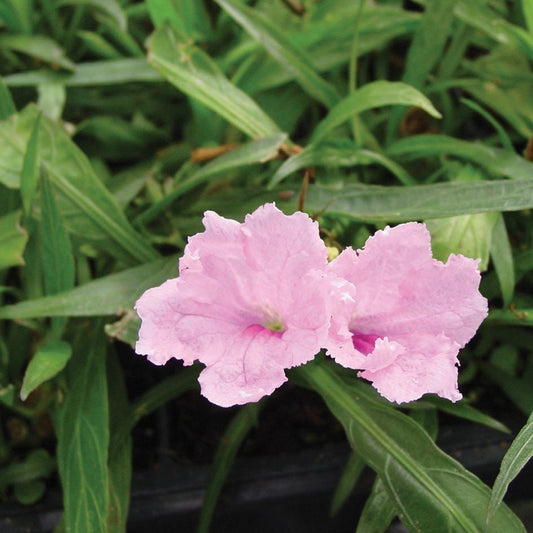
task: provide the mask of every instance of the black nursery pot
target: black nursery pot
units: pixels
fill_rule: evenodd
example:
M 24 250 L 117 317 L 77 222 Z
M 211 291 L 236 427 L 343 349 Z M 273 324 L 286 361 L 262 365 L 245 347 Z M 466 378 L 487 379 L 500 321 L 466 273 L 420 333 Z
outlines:
M 336 533 L 353 532 L 374 478 L 371 470 L 365 470 L 350 499 L 336 516 L 330 517 L 329 509 L 332 495 L 349 454 L 348 445 L 342 439 L 335 442 L 320 442 L 305 448 L 240 456 L 233 467 L 218 503 L 211 529 L 212 533 L 250 533 L 286 533 Z M 151 449 L 136 450 L 138 468 L 133 475 L 128 533 L 180 531 L 186 533 L 195 531 L 204 490 L 209 476 L 209 464 L 187 464 L 177 454 L 169 420 L 173 420 L 172 406 L 167 405 L 137 430 L 136 441 Z M 515 418 L 505 421 L 513 430 L 513 435 L 505 435 L 480 425 L 463 422 L 442 425 L 438 441 L 440 446 L 488 484 L 492 484 L 498 472 L 501 461 L 522 421 Z M 30 507 L 13 505 L 0 507 L 0 533 L 50 533 L 60 520 L 61 499 L 59 492 L 52 492 L 40 504 Z M 528 465 L 511 485 L 506 499 L 515 505 L 527 528 L 533 530 L 533 486 L 530 482 L 533 471 L 533 465 Z M 407 531 L 399 524 L 392 524 L 390 532 Z M 321 412 L 311 415 L 320 423 Z M 160 434 L 152 435 L 153 428 L 158 427 Z M 332 429 L 328 437 L 337 440 Z M 268 416 L 264 425 L 269 429 Z

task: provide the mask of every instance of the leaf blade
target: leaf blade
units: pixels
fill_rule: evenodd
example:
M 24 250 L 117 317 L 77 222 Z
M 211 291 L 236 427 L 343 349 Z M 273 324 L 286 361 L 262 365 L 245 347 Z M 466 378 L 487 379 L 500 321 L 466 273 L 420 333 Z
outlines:
M 367 84 L 354 91 L 334 106 L 323 120 L 318 124 L 313 133 L 311 141 L 315 143 L 322 139 L 333 129 L 355 115 L 367 110 L 388 105 L 404 105 L 420 107 L 429 114 L 437 118 L 442 117 L 427 97 L 413 87 L 403 82 L 376 81 Z

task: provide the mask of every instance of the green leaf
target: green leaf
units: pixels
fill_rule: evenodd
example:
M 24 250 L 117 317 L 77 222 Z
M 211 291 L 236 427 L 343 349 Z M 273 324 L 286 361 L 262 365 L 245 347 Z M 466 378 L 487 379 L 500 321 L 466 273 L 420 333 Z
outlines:
M 491 249 L 491 256 L 494 267 L 501 289 L 504 306 L 510 305 L 512 301 L 515 287 L 515 271 L 512 250 L 504 219 L 500 212 L 494 228 Z
M 461 254 L 469 258 L 480 259 L 479 270 L 486 271 L 488 265 L 493 229 L 498 217 L 498 213 L 481 213 L 470 215 L 464 215 L 440 219 L 427 220 L 426 224 L 432 236 L 432 244 L 433 256 L 446 263 L 450 254 Z
M 473 162 L 491 172 L 515 179 L 530 179 L 533 172 L 533 164 L 513 152 L 495 148 L 479 143 L 475 143 L 454 138 L 443 135 L 418 135 L 399 140 L 389 147 L 387 154 L 392 157 L 401 157 L 407 160 L 417 159 L 426 156 L 447 154 Z
M 0 218 L 0 270 L 11 266 L 20 265 L 24 265 L 23 253 L 28 239 L 27 231 L 20 226 L 20 222 L 22 214 L 20 210 L 1 217 Z
M 203 503 L 200 512 L 197 533 L 208 533 L 212 518 L 218 497 L 228 474 L 233 464 L 238 451 L 243 441 L 250 431 L 256 424 L 260 407 L 260 403 L 245 404 L 231 421 L 222 437 L 214 458 L 208 483 L 204 495 Z
M 367 391 L 368 386 L 358 380 L 345 381 L 336 374 L 333 363 L 322 359 L 291 370 L 297 378 L 302 380 L 323 397 L 331 411 L 343 425 L 351 445 L 377 473 L 384 484 L 388 494 L 398 508 L 400 518 L 410 531 L 461 531 L 475 533 L 482 531 L 489 533 L 526 531 L 519 519 L 505 506 L 500 507 L 489 527 L 485 529 L 485 510 L 490 498 L 490 489 L 459 463 L 440 450 L 422 428 L 407 416 L 383 402 L 376 402 Z
M 204 4 L 195 0 L 147 0 L 146 5 L 154 26 L 157 27 L 168 21 L 176 26 L 180 31 L 194 39 L 208 40 L 211 32 L 209 18 Z
M 339 100 L 339 96 L 334 87 L 317 74 L 311 58 L 288 38 L 271 22 L 259 12 L 235 0 L 214 0 L 243 27 L 252 37 L 262 44 L 267 53 L 274 57 L 279 64 L 293 75 L 295 79 L 307 93 L 327 107 L 332 107 Z
M 313 212 L 325 211 L 359 220 L 393 222 L 403 222 L 411 220 L 428 219 L 494 211 L 516 211 L 533 207 L 533 180 L 524 179 L 511 181 L 506 180 L 460 183 L 455 182 L 405 187 L 401 186 L 372 186 L 355 184 L 329 188 L 317 186 L 309 187 L 306 198 L 306 209 Z
M 416 32 L 409 46 L 403 78 L 403 82 L 418 88 L 423 88 L 427 78 L 437 63 L 441 60 L 443 51 L 451 31 L 451 25 L 453 21 L 453 10 L 456 0 L 426 0 L 425 8 L 421 23 Z M 387 145 L 395 136 L 403 111 L 397 108 L 392 111 L 387 128 Z
M 273 134 L 280 133 L 280 129 L 259 107 L 250 97 L 232 84 L 228 80 L 213 61 L 203 51 L 191 44 L 187 37 L 171 26 L 164 24 L 153 33 L 148 43 L 149 54 L 148 61 L 167 79 L 180 90 L 212 109 L 250 137 L 266 137 Z
M 95 86 L 103 86 L 131 82 L 159 82 L 163 79 L 160 74 L 146 63 L 144 58 L 127 58 L 115 60 L 96 61 L 77 64 L 74 73 L 59 73 L 48 71 L 28 71 L 6 76 L 4 81 L 9 87 L 31 86 L 46 83 L 63 83 L 66 87 Z
M 76 35 L 90 51 L 99 57 L 107 59 L 119 59 L 123 55 L 111 44 L 99 34 L 95 32 L 83 30 L 77 30 Z
M 30 362 L 26 370 L 20 393 L 20 397 L 22 401 L 26 400 L 30 393 L 42 384 L 58 374 L 66 365 L 72 354 L 71 346 L 67 342 L 60 340 L 52 340 L 47 343 L 37 350 Z
M 55 316 L 100 316 L 111 315 L 124 312 L 132 308 L 135 302 L 145 290 L 160 284 L 170 278 L 177 276 L 177 258 L 159 260 L 103 277 L 62 293 L 33 300 L 29 300 L 0 308 L 0 318 L 16 319 Z
M 66 91 L 64 85 L 61 83 L 53 83 L 43 83 L 38 86 L 38 106 L 47 117 L 54 121 L 58 121 L 62 115 L 66 100 Z
M 487 523 L 491 522 L 501 503 L 509 485 L 533 456 L 533 413 L 515 438 L 505 455 L 500 466 L 500 471 L 494 483 L 491 497 L 487 511 Z
M 117 448 L 116 453 L 112 454 L 112 446 L 113 440 L 122 422 L 131 412 L 124 379 L 124 375 L 117 356 L 108 358 L 107 376 L 111 433 L 109 451 L 109 510 L 107 520 L 107 531 L 115 533 L 125 533 L 129 507 L 131 485 L 132 465 L 132 439 L 130 428 Z
M 4 489 L 16 483 L 24 483 L 47 477 L 56 470 L 56 462 L 45 449 L 39 448 L 30 452 L 24 461 L 18 462 L 13 462 L 6 466 L 0 469 L 0 488 Z
M 106 376 L 106 341 L 101 328 L 101 324 L 93 324 L 93 330 L 83 331 L 85 339 L 74 344 L 74 354 L 68 365 L 69 387 L 64 404 L 60 408 L 58 416 L 57 433 L 58 440 L 57 451 L 58 465 L 63 491 L 64 515 L 64 523 L 66 531 L 106 532 L 109 497 L 109 476 L 107 463 L 109 439 L 109 419 Z M 88 343 L 86 338 L 89 332 L 92 336 Z
M 12 99 L 11 94 L 3 78 L 0 75 L 0 120 L 3 120 L 16 112 L 16 108 Z
M 333 495 L 330 508 L 330 513 L 335 516 L 341 508 L 346 502 L 353 491 L 365 466 L 365 462 L 356 451 L 352 451 L 344 468 Z
M 522 10 L 524 17 L 529 33 L 533 35 L 533 4 L 528 0 L 522 0 L 521 4 Z
M 182 182 L 177 185 L 175 189 L 152 206 L 139 216 L 134 223 L 145 223 L 154 218 L 165 209 L 169 207 L 173 201 L 195 187 L 205 182 L 211 178 L 224 172 L 240 167 L 258 163 L 263 163 L 276 157 L 282 144 L 287 138 L 287 134 L 276 134 L 271 136 L 244 144 L 216 158 L 212 161 L 204 166 Z
M 413 87 L 401 82 L 376 81 L 367 84 L 351 93 L 332 108 L 326 117 L 316 127 L 312 136 L 312 142 L 316 142 L 324 138 L 330 131 L 355 115 L 367 110 L 388 105 L 400 105 L 420 107 L 433 117 L 441 118 L 440 114 L 425 96 Z
M 32 28 L 33 0 L 3 0 L 0 4 L 0 18 L 9 29 L 14 33 L 20 33 L 27 34 L 31 33 Z
M 147 261 L 157 258 L 157 254 L 133 228 L 111 194 L 98 178 L 84 153 L 79 149 L 59 126 L 47 118 L 43 116 L 39 133 L 39 157 L 54 187 L 59 208 L 69 230 L 86 238 L 96 240 L 111 239 L 117 246 L 109 247 L 109 252 L 123 258 L 125 254 L 130 260 Z M 0 143 L 0 181 L 11 187 L 17 187 L 27 143 L 39 112 L 36 107 L 30 105 L 22 112 L 0 123 L 0 140 L 5 142 Z
M 467 24 L 485 33 L 495 40 L 500 43 L 514 48 L 526 56 L 531 60 L 533 59 L 533 34 L 529 33 L 524 29 L 514 25 L 502 18 L 480 2 L 472 2 L 469 0 L 459 0 L 456 5 L 454 11 L 455 16 Z
M 8 35 L 4 34 L 0 36 L 0 49 L 3 48 L 23 53 L 33 58 L 39 59 L 49 63 L 53 66 L 60 67 L 70 70 L 74 70 L 75 66 L 66 56 L 64 51 L 59 44 L 48 36 L 40 35 Z
M 38 501 L 44 494 L 46 490 L 46 484 L 41 480 L 33 480 L 25 482 L 14 484 L 14 492 L 16 500 L 23 505 L 31 505 Z
M 373 485 L 370 495 L 367 499 L 357 526 L 356 533 L 386 533 L 391 522 L 398 513 L 398 510 L 389 496 L 386 486 L 378 476 Z
M 453 19 L 453 10 L 457 0 L 427 0 L 421 24 L 412 41 L 409 48 L 403 81 L 416 87 L 422 87 L 428 75 L 437 64 L 440 59 L 450 33 Z
M 345 146 L 340 146 L 328 145 L 319 143 L 318 145 L 312 144 L 308 145 L 304 150 L 289 158 L 281 165 L 269 182 L 269 188 L 272 188 L 281 182 L 284 178 L 302 168 L 315 166 L 336 167 L 342 167 L 379 164 L 388 170 L 397 177 L 399 181 L 405 185 L 410 185 L 414 183 L 414 179 L 399 165 L 384 155 L 370 150 L 357 148 L 355 145 Z
M 41 180 L 41 208 L 43 240 L 43 266 L 45 281 L 45 290 L 47 295 L 51 295 L 74 288 L 74 261 L 69 238 L 64 226 L 62 218 L 58 210 L 52 189 L 47 177 L 44 173 Z
M 116 0 L 57 0 L 56 4 L 57 6 L 72 5 L 82 5 L 97 8 L 111 17 L 122 31 L 126 31 L 127 25 L 126 15 L 122 9 L 120 3 Z
M 425 395 L 423 399 L 408 405 L 413 409 L 427 409 L 428 404 L 433 408 L 437 408 L 438 410 L 459 418 L 481 424 L 504 433 L 509 433 L 510 431 L 505 425 L 492 417 L 480 411 L 471 405 L 465 400 L 453 403 L 447 400 L 441 398 L 435 395 Z
M 493 230 L 498 217 L 498 213 L 481 213 L 475 214 L 429 220 L 426 224 L 432 236 L 432 244 L 433 256 L 446 263 L 450 254 L 459 254 L 476 259 L 480 259 L 479 269 L 484 272 L 488 266 L 489 256 L 492 240 Z M 454 181 L 463 182 L 483 181 L 485 174 L 478 169 L 469 165 L 465 165 L 457 172 Z

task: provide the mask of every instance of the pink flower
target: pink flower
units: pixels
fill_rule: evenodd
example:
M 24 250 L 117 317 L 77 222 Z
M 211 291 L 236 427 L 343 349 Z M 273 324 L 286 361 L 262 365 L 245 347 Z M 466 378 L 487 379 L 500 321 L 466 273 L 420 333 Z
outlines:
M 163 364 L 172 357 L 182 359 L 187 366 L 197 359 L 206 365 L 199 378 L 203 395 L 217 405 L 228 406 L 255 401 L 271 393 L 287 379 L 283 370 L 310 361 L 326 343 L 330 322 L 330 285 L 327 276 L 327 251 L 319 235 L 317 223 L 300 211 L 287 217 L 272 204 L 266 204 L 247 217 L 242 224 L 207 211 L 203 219 L 205 231 L 190 238 L 179 263 L 180 276 L 145 292 L 136 303 L 136 309 L 142 320 L 136 351 L 147 356 L 152 363 Z
M 356 286 L 354 302 L 334 300 L 336 308 L 333 316 L 328 351 L 342 366 L 363 370 L 358 375 L 370 381 L 377 390 L 390 401 L 405 402 L 417 399 L 425 393 L 435 393 L 456 402 L 461 398 L 457 385 L 458 352 L 471 338 L 487 314 L 487 301 L 478 291 L 480 276 L 475 260 L 451 254 L 446 264 L 432 258 L 429 233 L 423 224 L 409 223 L 379 231 L 367 241 L 363 250 L 346 249 L 330 265 L 331 271 Z

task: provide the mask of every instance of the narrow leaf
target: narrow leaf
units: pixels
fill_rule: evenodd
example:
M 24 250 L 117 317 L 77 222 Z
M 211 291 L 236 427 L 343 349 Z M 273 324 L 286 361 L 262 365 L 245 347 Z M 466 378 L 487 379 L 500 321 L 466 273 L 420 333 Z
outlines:
M 389 158 L 380 153 L 365 149 L 360 149 L 353 145 L 347 146 L 338 146 L 319 143 L 318 145 L 312 144 L 308 145 L 304 150 L 289 158 L 281 165 L 272 178 L 269 183 L 269 188 L 272 188 L 278 184 L 286 177 L 302 168 L 315 166 L 334 167 L 345 167 L 376 164 L 384 167 L 397 177 L 399 181 L 405 185 L 410 185 L 415 183 L 413 179 L 406 170 Z
M 91 332 L 93 337 L 90 341 L 78 342 L 74 345 L 74 354 L 68 365 L 69 387 L 65 401 L 59 412 L 57 431 L 58 440 L 57 451 L 58 464 L 63 490 L 64 512 L 64 524 L 67 531 L 107 532 L 108 495 L 109 477 L 107 463 L 109 436 L 109 419 L 106 376 L 106 342 L 100 325 L 93 328 Z
M 235 86 L 225 77 L 213 60 L 200 49 L 194 46 L 187 37 L 171 26 L 164 24 L 153 33 L 148 43 L 149 54 L 147 59 L 159 72 L 181 91 L 201 102 L 209 108 L 212 109 L 250 137 L 264 137 L 280 132 L 278 127 L 259 107 L 250 97 Z
M 521 5 L 526 25 L 530 34 L 533 35 L 533 3 L 530 2 L 530 0 L 521 0 L 522 7 Z
M 433 105 L 421 92 L 407 84 L 400 82 L 376 81 L 365 85 L 353 92 L 333 107 L 325 118 L 317 126 L 312 136 L 312 142 L 316 142 L 325 137 L 330 131 L 355 115 L 367 110 L 388 105 L 402 105 L 419 107 L 434 117 L 441 118 L 440 114 Z
M 117 448 L 117 452 L 112 456 L 112 445 L 113 439 L 123 419 L 127 417 L 131 410 L 128 400 L 123 371 L 117 357 L 109 357 L 107 368 L 107 383 L 109 398 L 110 425 L 111 431 L 109 454 L 109 510 L 107 518 L 107 531 L 115 533 L 125 533 L 129 507 L 132 469 L 132 439 L 130 429 Z
M 384 484 L 378 476 L 373 485 L 370 495 L 367 499 L 357 526 L 356 533 L 386 533 L 392 520 L 398 514 L 398 510 L 389 496 L 388 492 Z
M 487 522 L 490 523 L 502 502 L 509 485 L 533 456 L 533 413 L 529 418 L 512 443 L 505 455 L 500 466 L 500 471 L 494 483 L 491 497 L 487 511 Z
M 295 79 L 307 93 L 327 107 L 332 107 L 339 100 L 339 96 L 334 88 L 316 73 L 311 59 L 303 50 L 299 48 L 269 21 L 256 10 L 249 8 L 244 4 L 234 0 L 214 0 L 240 24 L 253 38 L 260 42 L 268 54 L 275 58 L 277 62 L 293 75 Z
M 16 112 L 16 108 L 12 99 L 11 94 L 3 78 L 0 75 L 0 120 L 3 120 Z
M 64 226 L 62 218 L 58 210 L 52 189 L 47 177 L 44 173 L 41 180 L 41 208 L 43 240 L 43 266 L 45 281 L 45 290 L 47 295 L 51 295 L 74 288 L 74 262 L 69 238 Z
M 520 180 L 501 180 L 461 183 L 454 182 L 406 187 L 400 186 L 370 186 L 354 184 L 333 188 L 316 186 L 309 189 L 306 198 L 306 208 L 311 211 L 319 212 L 325 210 L 329 213 L 335 213 L 355 219 L 391 222 L 402 222 L 411 220 L 435 218 L 493 211 L 516 211 L 533 207 L 533 182 L 530 178 Z
M 510 305 L 512 301 L 515 287 L 515 271 L 512 250 L 504 219 L 500 212 L 494 228 L 491 250 L 491 257 L 494 267 L 501 289 L 504 306 Z
M 530 179 L 533 172 L 533 164 L 515 153 L 481 144 L 457 139 L 443 135 L 418 135 L 399 140 L 390 147 L 387 152 L 390 157 L 401 157 L 407 160 L 417 159 L 425 156 L 448 154 L 476 163 L 488 171 L 514 179 Z
M 71 356 L 72 352 L 70 345 L 64 341 L 58 340 L 53 340 L 44 345 L 36 351 L 27 368 L 25 373 L 20 395 L 22 401 L 26 400 L 30 393 L 43 383 L 47 381 L 56 375 L 64 368 Z
M 117 246 L 109 247 L 109 252 L 122 258 L 126 255 L 130 261 L 148 261 L 156 258 L 157 254 L 133 228 L 111 194 L 98 178 L 86 156 L 58 125 L 43 115 L 39 132 L 39 158 L 44 167 L 57 195 L 57 202 L 69 231 L 96 240 L 111 239 Z M 11 117 L 0 124 L 0 181 L 11 187 L 18 186 L 26 146 L 39 112 L 35 106 L 30 105 L 20 113 Z
M 365 461 L 361 458 L 357 451 L 352 451 L 344 468 L 333 495 L 330 508 L 330 511 L 332 515 L 336 514 L 346 502 L 353 491 L 363 470 L 366 465 Z
M 257 163 L 261 163 L 270 160 L 276 156 L 282 143 L 286 140 L 287 134 L 278 134 L 244 144 L 225 154 L 218 157 L 204 166 L 181 183 L 178 184 L 175 189 L 152 206 L 139 216 L 134 223 L 145 223 L 154 218 L 162 211 L 170 206 L 172 202 L 190 190 L 213 177 L 229 170 Z
M 459 463 L 440 450 L 422 428 L 407 416 L 387 404 L 373 400 L 366 390 L 368 386 L 357 380 L 346 381 L 336 374 L 334 364 L 322 359 L 292 370 L 298 379 L 302 379 L 323 397 L 331 411 L 343 425 L 351 445 L 379 475 L 385 486 L 389 496 L 398 508 L 401 520 L 411 531 L 460 531 L 475 533 L 485 530 L 485 510 L 490 498 L 490 489 Z M 513 532 L 525 532 L 524 527 L 519 520 L 507 507 L 501 506 L 486 533 Z
M 123 312 L 132 308 L 135 302 L 146 289 L 160 284 L 170 278 L 177 276 L 177 264 L 175 258 L 159 260 L 103 277 L 77 287 L 69 291 L 46 297 L 22 302 L 0 308 L 0 318 L 8 318 L 15 319 L 54 316 L 100 316 L 111 315 Z
M 68 5 L 81 5 L 93 7 L 98 9 L 110 16 L 121 30 L 125 31 L 127 28 L 127 23 L 126 16 L 120 4 L 117 0 L 58 0 L 55 4 L 59 6 Z
M 77 64 L 74 73 L 59 73 L 48 71 L 30 71 L 13 74 L 5 77 L 5 84 L 12 87 L 39 85 L 45 83 L 62 83 L 67 87 L 76 87 L 89 85 L 94 86 L 101 86 L 132 82 L 159 82 L 163 79 L 159 73 L 146 63 L 145 58 L 126 58 L 117 60 L 94 61 Z
M 480 2 L 472 2 L 469 0 L 459 0 L 455 6 L 454 13 L 458 18 L 467 24 L 485 33 L 498 42 L 507 46 L 511 46 L 526 56 L 531 60 L 533 59 L 533 35 L 522 28 L 514 25 L 501 17 L 492 10 Z
M 72 71 L 76 66 L 66 56 L 64 51 L 60 45 L 50 37 L 42 35 L 14 35 L 4 34 L 0 36 L 0 47 L 4 47 L 8 49 L 26 54 L 31 57 L 45 61 L 49 63 L 53 66 L 58 66 Z

